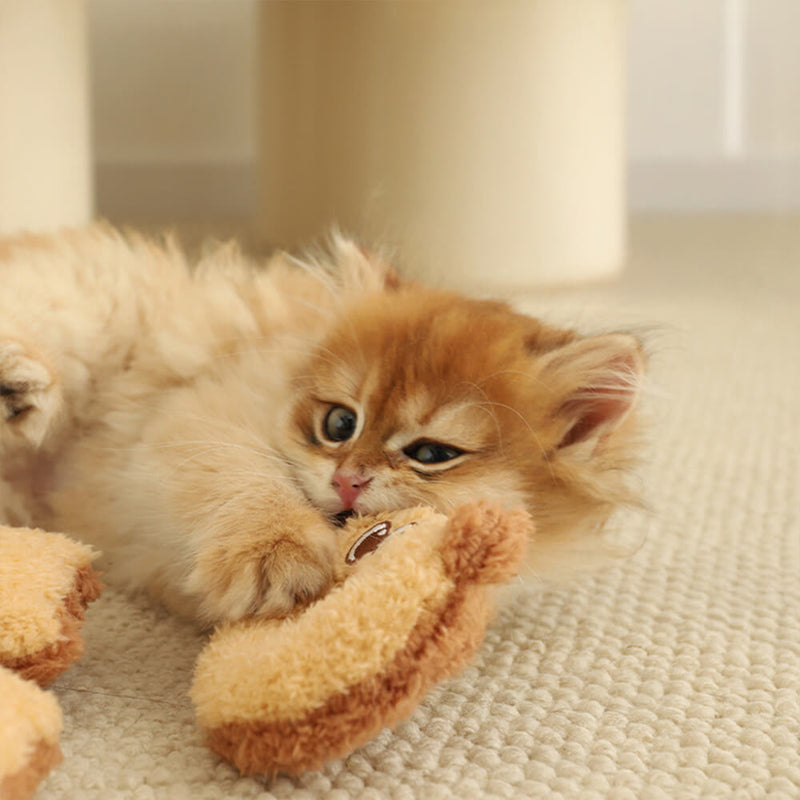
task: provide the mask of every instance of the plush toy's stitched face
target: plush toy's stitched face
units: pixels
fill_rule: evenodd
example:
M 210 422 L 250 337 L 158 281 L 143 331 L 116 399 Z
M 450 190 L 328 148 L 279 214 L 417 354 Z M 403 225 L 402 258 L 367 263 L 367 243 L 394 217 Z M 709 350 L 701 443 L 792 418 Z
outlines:
M 419 559 L 423 550 L 425 561 L 435 552 L 439 541 L 439 533 L 432 534 L 428 524 L 435 520 L 440 524 L 434 527 L 437 532 L 446 518 L 432 509 L 418 506 L 395 512 L 361 516 L 350 516 L 339 530 L 338 556 L 335 562 L 334 586 L 341 584 L 356 574 L 371 581 L 386 569 L 386 557 L 392 562 L 410 547 Z M 367 556 L 381 556 L 375 561 Z
M 385 520 L 373 525 L 360 535 L 348 551 L 345 560 L 346 564 L 350 565 L 354 564 L 364 556 L 376 550 L 390 534 L 392 530 L 392 522 Z M 418 524 L 415 522 L 410 522 L 395 528 L 395 535 L 400 534 L 409 527 Z

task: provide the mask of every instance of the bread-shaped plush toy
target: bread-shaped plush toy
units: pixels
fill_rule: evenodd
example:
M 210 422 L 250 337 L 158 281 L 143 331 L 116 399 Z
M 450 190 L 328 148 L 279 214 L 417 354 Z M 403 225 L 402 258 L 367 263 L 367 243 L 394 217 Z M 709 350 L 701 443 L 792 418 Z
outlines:
M 35 530 L 0 527 L 0 800 L 24 800 L 32 795 L 38 782 L 62 758 L 58 744 L 61 727 L 61 712 L 54 697 L 40 688 L 51 681 L 82 654 L 83 645 L 79 630 L 87 605 L 99 595 L 100 585 L 91 565 L 96 554 L 91 549 L 62 535 Z
M 482 501 L 464 505 L 448 517 L 427 508 L 416 508 L 370 517 L 353 517 L 342 528 L 335 586 L 322 598 L 282 620 L 247 620 L 218 629 L 198 659 L 191 693 L 198 721 L 211 748 L 245 773 L 300 773 L 347 754 L 374 737 L 384 726 L 392 726 L 410 714 L 433 684 L 461 670 L 480 644 L 492 609 L 488 586 L 510 580 L 517 572 L 533 528 L 530 518 L 523 510 L 509 511 Z

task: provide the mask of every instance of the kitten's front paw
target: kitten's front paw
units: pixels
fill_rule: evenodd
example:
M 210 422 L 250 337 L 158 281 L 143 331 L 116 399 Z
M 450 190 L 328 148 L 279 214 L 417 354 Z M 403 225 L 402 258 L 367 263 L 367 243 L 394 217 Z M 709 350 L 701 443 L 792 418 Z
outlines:
M 35 446 L 40 444 L 58 411 L 61 397 L 50 369 L 20 343 L 13 340 L 0 340 L 0 424 L 4 421 L 9 426 L 3 433 L 21 436 Z
M 241 532 L 221 536 L 202 553 L 189 580 L 189 589 L 201 596 L 200 616 L 211 622 L 229 621 L 252 615 L 278 617 L 286 615 L 297 605 L 307 603 L 323 594 L 331 585 L 337 532 L 324 523 L 316 522 L 297 530 L 270 531 L 247 535 Z

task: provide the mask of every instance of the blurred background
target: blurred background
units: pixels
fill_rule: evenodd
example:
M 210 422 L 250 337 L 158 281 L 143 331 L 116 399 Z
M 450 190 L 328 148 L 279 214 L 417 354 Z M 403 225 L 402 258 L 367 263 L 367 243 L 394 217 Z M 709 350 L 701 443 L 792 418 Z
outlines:
M 630 221 L 649 214 L 787 214 L 800 208 L 800 3 L 794 0 L 433 0 L 429 2 L 261 2 L 253 0 L 0 0 L 0 229 L 49 228 L 101 216 L 118 223 L 237 235 L 255 248 L 300 245 L 335 221 L 365 238 L 395 246 L 412 269 L 451 283 L 518 287 L 613 279 L 626 264 Z

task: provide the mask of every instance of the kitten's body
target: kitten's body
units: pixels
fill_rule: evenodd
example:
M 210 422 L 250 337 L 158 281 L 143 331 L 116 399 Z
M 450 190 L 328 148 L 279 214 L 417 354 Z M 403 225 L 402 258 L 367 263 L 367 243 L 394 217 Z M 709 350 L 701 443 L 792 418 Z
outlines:
M 507 307 L 398 282 L 349 242 L 337 240 L 331 265 L 301 265 L 279 256 L 264 271 L 251 268 L 233 251 L 220 250 L 193 271 L 176 249 L 125 238 L 103 227 L 46 239 L 22 239 L 0 244 L 0 410 L 0 516 L 10 522 L 65 530 L 96 544 L 108 554 L 111 576 L 147 588 L 174 608 L 209 621 L 287 611 L 298 597 L 316 594 L 327 585 L 336 530 L 330 518 L 345 507 L 368 512 L 425 502 L 446 509 L 468 496 L 482 495 L 530 507 L 543 539 L 602 522 L 625 492 L 617 476 L 630 457 L 631 414 L 642 357 L 633 338 L 621 335 L 583 339 L 510 312 Z

